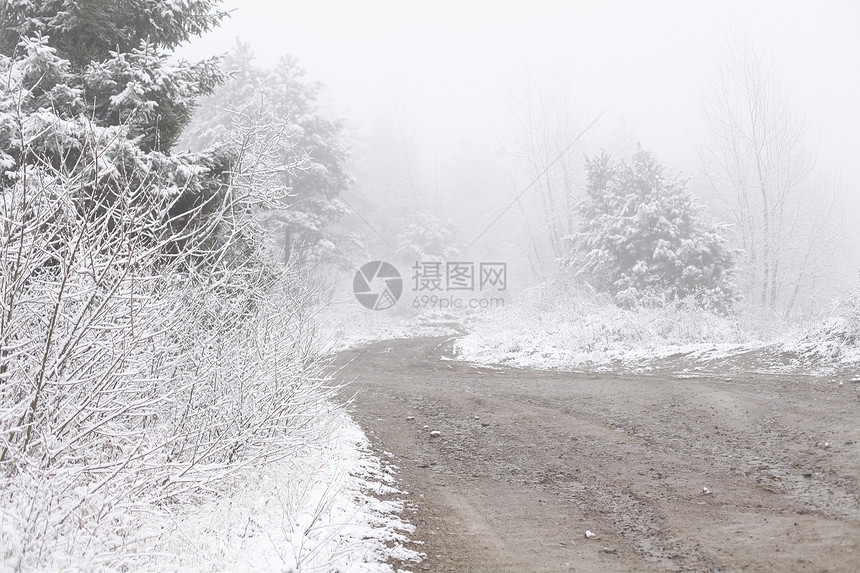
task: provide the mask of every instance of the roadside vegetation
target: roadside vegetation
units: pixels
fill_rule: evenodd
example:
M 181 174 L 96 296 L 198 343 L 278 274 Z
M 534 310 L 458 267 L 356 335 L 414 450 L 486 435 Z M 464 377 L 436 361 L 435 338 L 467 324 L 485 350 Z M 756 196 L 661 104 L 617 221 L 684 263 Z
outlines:
M 338 124 L 312 112 L 316 88 L 299 82 L 300 70 L 291 59 L 270 76 L 248 68 L 225 69 L 217 58 L 194 63 L 175 59 L 171 52 L 180 44 L 218 25 L 225 16 L 214 1 L 149 2 L 10 2 L 0 12 L 0 444 L 0 570 L 132 570 L 169 567 L 210 568 L 268 558 L 267 567 L 310 569 L 340 563 L 384 561 L 386 548 L 406 525 L 389 515 L 398 505 L 376 501 L 362 492 L 388 478 L 368 454 L 366 439 L 335 403 L 328 361 L 313 317 L 320 299 L 308 268 L 326 252 L 325 228 L 338 214 L 333 198 L 345 184 Z M 210 128 L 193 131 L 202 141 L 192 152 L 178 143 L 203 97 L 217 97 L 236 84 L 235 73 L 261 76 L 239 100 L 222 102 Z M 240 495 L 255 478 L 261 480 L 254 500 Z M 222 537 L 244 526 L 241 545 Z M 225 512 L 221 502 L 236 495 L 236 506 Z M 332 141 L 324 155 L 318 141 Z

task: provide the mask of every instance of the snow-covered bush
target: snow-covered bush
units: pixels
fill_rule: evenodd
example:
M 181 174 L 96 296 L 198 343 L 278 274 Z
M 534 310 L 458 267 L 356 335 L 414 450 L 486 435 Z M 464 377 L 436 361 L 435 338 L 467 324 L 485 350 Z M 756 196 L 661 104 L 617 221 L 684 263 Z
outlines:
M 785 349 L 796 355 L 798 361 L 804 364 L 820 366 L 857 365 L 860 361 L 860 284 L 840 300 L 833 313 L 805 334 L 787 345 Z
M 301 158 L 270 164 L 271 148 L 289 149 L 292 141 L 281 131 L 256 139 L 253 129 L 236 135 L 238 143 L 199 154 L 171 154 L 159 146 L 161 130 L 148 128 L 160 118 L 137 110 L 157 106 L 153 94 L 159 86 L 135 84 L 168 63 L 162 58 L 108 58 L 138 66 L 133 74 L 90 65 L 88 72 L 102 70 L 103 90 L 117 92 L 109 105 L 120 105 L 127 91 L 139 99 L 125 118 L 91 108 L 98 99 L 76 87 L 73 69 L 44 36 L 24 39 L 15 55 L 0 54 L 0 376 L 0 569 L 19 571 L 61 569 L 72 564 L 79 570 L 111 569 L 129 560 L 123 549 L 135 533 L 130 523 L 142 515 L 212 494 L 213 483 L 256 461 L 286 456 L 327 406 L 325 366 L 316 350 L 308 303 L 313 296 L 266 255 L 267 237 L 258 215 L 274 200 L 266 180 L 296 167 Z M 191 82 L 179 72 L 171 81 Z
M 841 303 L 840 308 L 841 313 L 845 318 L 847 325 L 857 337 L 855 340 L 860 344 L 860 284 L 858 284 Z
M 645 150 L 638 150 L 630 164 L 613 160 L 606 152 L 586 162 L 588 174 L 587 197 L 579 209 L 582 219 L 579 233 L 566 239 L 574 254 L 561 262 L 600 291 L 611 294 L 616 303 L 624 308 L 661 306 L 672 301 L 687 300 L 701 307 L 721 312 L 728 311 L 737 297 L 733 281 L 735 253 L 729 248 L 723 226 L 706 224 L 697 205 L 681 180 L 665 176 L 663 166 Z

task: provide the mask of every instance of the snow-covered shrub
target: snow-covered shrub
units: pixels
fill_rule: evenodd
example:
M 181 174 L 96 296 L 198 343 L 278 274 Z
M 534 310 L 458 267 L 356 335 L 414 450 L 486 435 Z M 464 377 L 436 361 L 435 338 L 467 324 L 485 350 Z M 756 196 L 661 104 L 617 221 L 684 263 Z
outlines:
M 73 566 L 85 571 L 114 568 L 139 516 L 211 494 L 214 482 L 255 461 L 285 456 L 326 406 L 324 363 L 318 359 L 309 308 L 311 294 L 266 255 L 267 236 L 258 215 L 273 200 L 265 181 L 275 175 L 266 149 L 289 149 L 288 136 L 256 140 L 253 131 L 239 135 L 242 145 L 200 154 L 173 154 L 140 146 L 148 140 L 146 123 L 96 123 L 73 79 L 70 65 L 42 37 L 24 40 L 15 58 L 0 54 L 0 150 L 0 456 L 0 569 L 26 571 Z M 288 171 L 297 165 L 280 161 L 274 168 Z
M 858 284 L 840 304 L 840 312 L 844 317 L 848 328 L 856 335 L 855 342 L 860 343 L 860 284 Z
M 860 284 L 841 300 L 833 313 L 805 334 L 785 346 L 787 350 L 795 354 L 801 363 L 820 366 L 830 366 L 860 363 Z
M 625 308 L 662 306 L 673 301 L 687 300 L 703 308 L 725 313 L 737 298 L 734 282 L 734 252 L 729 248 L 723 227 L 705 223 L 698 206 L 681 180 L 664 176 L 664 167 L 646 151 L 639 149 L 630 165 L 623 161 L 617 162 L 605 153 L 586 161 L 588 174 L 587 197 L 579 209 L 582 220 L 579 234 L 566 239 L 574 254 L 561 262 L 600 291 L 610 293 L 618 305 Z

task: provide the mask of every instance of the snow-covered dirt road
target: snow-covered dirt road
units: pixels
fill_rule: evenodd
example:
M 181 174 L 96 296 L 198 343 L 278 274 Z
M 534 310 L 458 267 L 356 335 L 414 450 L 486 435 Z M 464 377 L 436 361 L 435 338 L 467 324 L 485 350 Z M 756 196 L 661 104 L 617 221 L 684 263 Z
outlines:
M 402 564 L 412 571 L 849 571 L 860 571 L 860 384 L 823 378 L 768 374 L 730 374 L 675 375 L 670 368 L 646 375 L 617 373 L 565 373 L 485 368 L 450 360 L 451 339 L 421 338 L 381 342 L 341 353 L 342 377 L 357 380 L 347 391 L 356 393 L 353 413 L 382 456 L 399 467 L 400 486 L 414 511 L 403 516 L 415 523 L 415 548 L 428 554 L 424 562 Z

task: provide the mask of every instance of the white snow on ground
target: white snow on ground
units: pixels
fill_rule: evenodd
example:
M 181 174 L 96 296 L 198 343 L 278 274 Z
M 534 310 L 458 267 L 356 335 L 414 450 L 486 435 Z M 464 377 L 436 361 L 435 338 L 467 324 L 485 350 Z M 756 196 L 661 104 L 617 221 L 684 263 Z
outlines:
M 134 543 L 126 548 L 129 555 L 150 556 L 133 569 L 172 571 L 187 573 L 218 571 L 253 572 L 340 572 L 373 573 L 394 571 L 385 561 L 390 557 L 418 561 L 421 555 L 402 546 L 413 527 L 398 517 L 403 508 L 393 484 L 392 469 L 370 453 L 369 443 L 362 430 L 340 409 L 331 412 L 329 432 L 300 450 L 292 457 L 247 470 L 215 500 L 193 508 L 181 507 L 153 514 L 144 521 Z
M 470 333 L 454 343 L 460 359 L 481 363 L 541 369 L 570 369 L 605 366 L 611 363 L 641 364 L 650 360 L 681 354 L 695 354 L 705 358 L 729 355 L 769 344 L 771 340 L 753 334 L 736 321 L 706 313 L 694 313 L 688 309 L 674 308 L 634 311 L 622 309 L 596 296 L 566 296 L 549 289 L 537 289 L 517 305 L 481 316 L 470 324 Z
M 45 547 L 42 571 L 89 572 L 127 571 L 298 573 L 303 572 L 386 573 L 395 571 L 386 561 L 419 562 L 423 555 L 404 546 L 414 529 L 403 517 L 404 506 L 395 485 L 396 468 L 375 455 L 365 434 L 342 407 L 331 404 L 317 413 L 304 431 L 290 437 L 289 456 L 278 460 L 258 461 L 236 469 L 232 476 L 213 483 L 208 495 L 150 508 L 148 514 L 135 510 L 114 521 L 118 524 L 110 539 L 93 539 L 85 533 L 62 540 L 57 547 Z M 367 328 L 366 324 L 351 322 L 359 328 L 343 327 L 337 347 L 396 335 L 408 336 L 422 330 L 408 331 L 408 321 L 398 319 Z M 0 534 L 16 539 L 15 524 L 0 501 Z M 11 554 L 0 560 L 0 573 L 17 570 L 17 556 Z M 424 332 L 439 332 L 428 325 Z M 82 549 L 81 541 L 91 547 Z
M 400 516 L 404 508 L 393 485 L 394 469 L 372 454 L 367 438 L 344 411 L 333 410 L 327 434 L 301 448 L 294 456 L 247 471 L 215 500 L 195 507 L 156 513 L 147 519 L 127 551 L 144 559 L 144 568 L 191 573 L 207 571 L 292 571 L 391 572 L 387 558 L 419 562 L 421 555 L 403 546 L 414 529 Z M 383 339 L 461 334 L 465 324 L 471 332 L 455 341 L 458 358 L 479 363 L 545 369 L 608 368 L 610 364 L 647 365 L 649 361 L 682 355 L 693 360 L 705 360 L 768 348 L 793 353 L 799 365 L 813 360 L 853 364 L 860 363 L 856 325 L 845 317 L 835 317 L 810 330 L 782 324 L 777 328 L 680 308 L 633 311 L 620 309 L 595 296 L 560 298 L 548 288 L 536 291 L 520 305 L 478 315 L 369 311 L 350 301 L 333 304 L 322 320 L 322 332 L 333 352 Z
M 193 573 L 208 571 L 377 573 L 393 571 L 387 559 L 420 562 L 422 555 L 403 546 L 414 528 L 401 517 L 404 508 L 394 484 L 395 467 L 387 465 L 372 452 L 366 436 L 345 411 L 335 408 L 322 423 L 328 430 L 303 444 L 292 457 L 241 471 L 226 490 L 215 499 L 198 506 L 166 508 L 140 521 L 138 534 L 124 547 L 132 568 Z M 456 332 L 456 317 L 437 313 L 374 312 L 363 308 L 354 299 L 331 304 L 321 317 L 320 330 L 332 353 L 383 339 L 444 335 Z
M 847 315 L 841 315 L 828 318 L 810 332 L 794 340 L 784 343 L 783 350 L 796 356 L 795 361 L 800 364 L 815 363 L 831 364 L 835 366 L 845 366 L 860 365 L 860 321 Z
M 459 359 L 487 365 L 503 365 L 526 368 L 564 370 L 582 369 L 605 370 L 620 366 L 648 370 L 650 362 L 683 356 L 687 361 L 700 362 L 734 356 L 752 351 L 761 351 L 763 366 L 781 370 L 803 370 L 823 374 L 860 362 L 860 335 L 856 331 L 856 323 L 844 316 L 811 326 L 777 319 L 756 321 L 745 317 L 727 317 L 681 307 L 632 310 L 621 309 L 599 296 L 580 293 L 562 293 L 550 287 L 542 287 L 532 291 L 521 301 L 502 310 L 485 313 L 468 322 L 469 334 L 457 339 L 454 344 Z
M 428 336 L 449 336 L 462 333 L 464 316 L 450 311 L 414 311 L 410 308 L 396 307 L 388 310 L 378 311 L 369 310 L 363 307 L 353 298 L 346 297 L 329 304 L 321 318 L 321 334 L 333 353 L 377 341 Z

